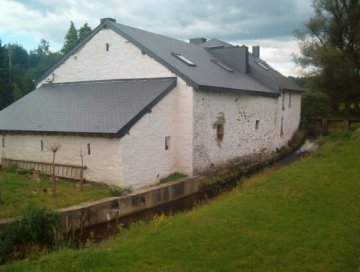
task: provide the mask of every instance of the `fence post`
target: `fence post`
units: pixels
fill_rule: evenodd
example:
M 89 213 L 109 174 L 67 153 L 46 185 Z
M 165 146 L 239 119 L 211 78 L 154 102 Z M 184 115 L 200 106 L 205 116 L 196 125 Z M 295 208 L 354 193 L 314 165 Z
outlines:
M 322 123 L 322 134 L 324 135 L 328 133 L 328 122 L 327 118 L 323 118 L 321 119 Z

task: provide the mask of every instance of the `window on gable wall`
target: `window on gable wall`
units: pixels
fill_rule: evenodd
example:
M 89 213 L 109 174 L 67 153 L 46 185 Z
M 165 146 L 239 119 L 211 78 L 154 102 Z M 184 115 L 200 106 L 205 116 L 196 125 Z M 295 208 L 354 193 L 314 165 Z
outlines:
M 289 100 L 288 107 L 291 108 L 291 104 L 292 94 L 293 93 L 289 92 Z
M 88 143 L 87 146 L 87 152 L 89 156 L 91 153 L 90 143 Z
M 165 150 L 169 150 L 170 148 L 170 136 L 166 136 L 165 139 Z
M 284 112 L 285 108 L 285 91 L 283 91 L 282 94 L 282 109 Z
M 40 144 L 41 150 L 42 152 L 44 148 L 43 141 L 43 140 L 40 140 Z
M 106 50 L 107 51 L 109 51 L 109 43 L 107 43 L 105 44 Z
M 284 119 L 282 116 L 281 121 L 280 135 L 282 137 L 284 135 L 283 128 L 283 123 Z
M 224 137 L 224 124 L 216 124 L 216 130 L 217 140 L 222 141 Z
M 259 120 L 256 120 L 255 127 L 256 130 L 259 129 Z
M 5 137 L 3 137 L 2 140 L 2 147 L 5 148 Z

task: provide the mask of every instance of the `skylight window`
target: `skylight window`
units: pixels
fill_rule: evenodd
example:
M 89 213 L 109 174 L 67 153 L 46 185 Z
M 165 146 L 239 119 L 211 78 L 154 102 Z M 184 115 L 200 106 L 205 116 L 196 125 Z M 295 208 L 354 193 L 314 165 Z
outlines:
M 232 69 L 223 63 L 217 60 L 213 59 L 211 59 L 211 61 L 220 67 L 229 72 L 234 72 Z
M 261 67 L 266 70 L 269 70 L 270 69 L 268 65 L 266 63 L 258 62 L 256 61 L 257 64 Z
M 172 53 L 173 57 L 174 56 L 186 64 L 190 66 L 195 66 L 197 65 L 182 55 L 177 53 Z

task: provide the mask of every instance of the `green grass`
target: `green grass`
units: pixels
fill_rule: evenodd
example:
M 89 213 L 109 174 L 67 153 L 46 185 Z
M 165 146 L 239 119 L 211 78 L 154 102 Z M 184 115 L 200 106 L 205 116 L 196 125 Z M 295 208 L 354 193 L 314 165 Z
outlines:
M 110 196 L 109 194 L 108 187 L 102 184 L 88 183 L 81 187 L 72 181 L 61 179 L 57 181 L 57 196 L 55 199 L 51 194 L 51 182 L 48 177 L 32 177 L 28 174 L 21 174 L 5 172 L 0 172 L 0 218 L 10 217 L 19 214 L 25 207 L 31 203 L 39 203 L 49 208 L 54 209 L 65 207 L 87 201 L 95 200 Z
M 268 170 L 245 181 L 242 186 L 190 212 L 169 217 L 159 216 L 149 223 L 143 222 L 135 224 L 128 230 L 124 230 L 115 238 L 97 245 L 91 245 L 83 250 L 66 249 L 36 258 L 0 267 L 0 271 L 164 271 L 322 271 L 359 271 L 360 261 L 360 137 L 353 139 L 351 135 L 329 137 L 318 153 L 308 158 L 296 162 L 285 168 L 274 170 Z
M 182 178 L 186 177 L 188 176 L 182 173 L 176 172 L 175 172 L 171 174 L 166 177 L 161 179 L 159 182 L 159 184 L 161 184 L 176 180 Z

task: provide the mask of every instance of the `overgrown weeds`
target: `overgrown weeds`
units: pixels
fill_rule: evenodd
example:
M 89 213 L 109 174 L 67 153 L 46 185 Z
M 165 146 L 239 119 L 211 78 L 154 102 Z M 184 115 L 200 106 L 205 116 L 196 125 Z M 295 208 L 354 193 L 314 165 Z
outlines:
M 122 187 L 114 185 L 110 186 L 109 187 L 109 192 L 110 196 L 122 196 L 127 194 L 131 192 L 132 192 L 132 188 L 130 187 Z
M 173 173 L 172 173 L 166 177 L 161 179 L 160 178 L 159 184 L 161 184 L 176 180 L 182 178 L 186 177 L 188 176 L 182 173 L 176 172 L 175 172 Z

